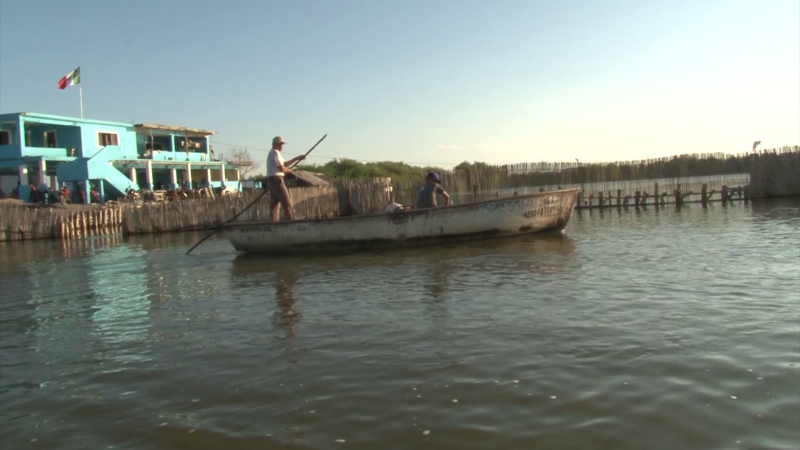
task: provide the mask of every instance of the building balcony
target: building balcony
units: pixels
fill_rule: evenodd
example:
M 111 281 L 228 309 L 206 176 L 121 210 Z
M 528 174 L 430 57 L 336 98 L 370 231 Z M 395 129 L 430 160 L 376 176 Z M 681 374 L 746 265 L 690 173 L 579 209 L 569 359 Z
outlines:
M 46 159 L 61 160 L 70 160 L 69 153 L 68 155 L 69 150 L 65 148 L 43 147 L 39 147 L 21 146 L 17 143 L 13 143 L 6 145 L 0 146 L 0 159 L 12 159 L 30 157 L 42 157 Z

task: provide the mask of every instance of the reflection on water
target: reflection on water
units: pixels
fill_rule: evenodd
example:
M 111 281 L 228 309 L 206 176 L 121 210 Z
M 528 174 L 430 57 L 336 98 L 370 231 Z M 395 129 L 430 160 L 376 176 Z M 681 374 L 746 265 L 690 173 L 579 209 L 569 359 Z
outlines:
M 800 201 L 790 200 L 724 207 L 576 212 L 564 236 L 524 237 L 445 246 L 336 256 L 274 258 L 236 254 L 225 239 L 210 239 L 188 256 L 184 253 L 206 233 L 92 239 L 65 244 L 45 242 L 0 246 L 2 307 L 0 311 L 0 438 L 3 448 L 331 448 L 800 448 Z
M 114 352 L 113 358 L 122 361 L 139 361 L 147 359 L 141 352 L 147 348 L 135 343 L 147 340 L 150 325 L 149 312 L 150 302 L 146 294 L 147 284 L 146 266 L 134 253 L 126 249 L 116 249 L 96 255 L 87 267 L 89 282 L 96 300 L 92 317 L 96 335 L 110 346 L 116 346 L 120 349 Z M 118 345 L 126 342 L 132 345 Z
M 451 264 L 445 260 L 433 263 L 433 267 L 428 272 L 430 275 L 430 279 L 424 285 L 429 292 L 433 300 L 441 300 L 443 295 L 447 292 L 448 275 L 454 270 Z
M 293 270 L 288 270 L 279 265 L 274 272 L 275 294 L 275 300 L 277 307 L 274 314 L 275 323 L 277 327 L 285 329 L 285 338 L 293 338 L 297 336 L 297 328 L 302 314 L 299 310 L 295 296 L 295 290 L 299 275 L 297 271 Z

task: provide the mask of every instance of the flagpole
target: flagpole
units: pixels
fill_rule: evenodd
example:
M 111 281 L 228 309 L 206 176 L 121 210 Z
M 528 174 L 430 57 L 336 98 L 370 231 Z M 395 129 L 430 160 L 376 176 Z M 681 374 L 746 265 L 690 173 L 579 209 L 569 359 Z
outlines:
M 79 93 L 80 105 L 80 109 L 81 119 L 83 119 L 83 113 L 82 94 L 82 88 L 83 87 L 79 86 Z

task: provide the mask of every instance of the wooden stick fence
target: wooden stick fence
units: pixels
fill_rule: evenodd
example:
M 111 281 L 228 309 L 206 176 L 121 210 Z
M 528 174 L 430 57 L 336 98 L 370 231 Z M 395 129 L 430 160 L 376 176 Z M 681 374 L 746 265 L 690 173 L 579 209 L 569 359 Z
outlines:
M 12 200 L 4 200 L 0 203 L 3 212 L 0 216 L 0 242 L 33 240 L 38 239 L 57 238 L 66 239 L 121 234 L 122 210 L 118 207 L 81 208 L 77 209 L 63 208 L 56 208 L 33 204 L 28 204 Z
M 581 190 L 576 208 L 637 207 L 675 205 L 696 202 L 705 206 L 712 202 L 728 203 L 732 201 L 795 194 L 800 194 L 800 147 L 795 146 L 734 156 L 718 155 L 686 155 L 643 162 L 612 163 L 608 164 L 554 163 L 521 164 L 512 166 L 491 166 L 478 164 L 441 173 L 442 182 L 455 204 L 576 186 Z M 96 206 L 48 206 L 30 204 L 14 200 L 0 200 L 0 242 L 50 238 L 68 239 L 121 234 L 138 234 L 188 230 L 211 229 L 224 223 L 262 193 L 258 190 L 214 199 L 196 199 L 180 201 Z M 320 218 L 378 213 L 392 200 L 413 206 L 422 181 L 393 183 L 388 177 L 363 180 L 337 180 L 332 187 L 290 188 L 297 218 Z M 270 221 L 269 198 L 265 197 L 236 220 L 241 221 Z M 693 172 L 715 171 L 719 173 L 691 177 L 687 176 L 691 167 Z M 648 180 L 643 174 L 658 174 Z M 747 169 L 735 173 L 734 168 Z
M 143 203 L 137 207 L 128 209 L 123 216 L 123 234 L 142 234 L 164 232 L 211 229 L 221 226 L 241 211 L 261 194 L 262 190 L 253 190 L 237 196 L 224 196 L 218 199 L 200 199 L 171 202 Z M 318 218 L 335 217 L 339 214 L 338 192 L 335 188 L 327 187 L 290 188 L 296 218 Z M 248 221 L 271 221 L 270 198 L 265 196 L 238 218 L 235 222 Z M 281 208 L 281 220 L 286 220 L 285 214 Z
M 339 193 L 340 215 L 359 215 L 383 212 L 385 208 L 392 200 L 392 186 L 390 178 L 373 178 L 375 179 L 357 180 L 334 180 L 334 186 Z
M 655 196 L 666 204 L 676 189 L 681 192 L 682 203 L 699 201 L 702 184 L 707 185 L 707 192 L 714 192 L 715 196 L 705 197 L 705 202 L 720 200 L 722 187 L 728 186 L 743 197 L 746 188 L 748 198 L 760 198 L 781 195 L 800 194 L 800 147 L 796 146 L 735 156 L 717 155 L 693 155 L 644 161 L 621 162 L 605 164 L 555 163 L 520 164 L 512 166 L 492 166 L 477 164 L 440 173 L 442 183 L 455 204 L 571 187 L 582 189 L 579 207 L 606 206 L 615 205 L 617 196 L 623 206 L 626 196 L 628 204 L 636 203 L 636 192 L 639 191 L 639 199 L 652 202 Z M 421 181 L 393 183 L 395 199 L 402 204 L 415 205 L 418 191 L 425 184 Z M 706 175 L 687 176 L 693 172 L 710 172 Z M 740 172 L 731 171 L 737 168 L 747 169 Z M 659 175 L 648 178 L 647 174 Z

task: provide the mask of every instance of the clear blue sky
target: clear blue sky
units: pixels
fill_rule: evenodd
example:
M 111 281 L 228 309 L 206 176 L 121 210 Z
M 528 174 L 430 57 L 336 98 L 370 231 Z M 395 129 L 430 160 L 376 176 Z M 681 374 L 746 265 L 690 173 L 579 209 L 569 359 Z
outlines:
M 215 129 L 215 150 L 227 150 L 225 143 L 252 149 L 269 149 L 272 136 L 280 134 L 288 141 L 286 155 L 304 152 L 326 132 L 329 136 L 308 161 L 317 163 L 344 157 L 365 161 L 387 160 L 451 166 L 465 160 L 500 164 L 545 161 L 616 161 L 704 152 L 747 152 L 756 139 L 766 148 L 800 144 L 800 2 L 796 0 L 545 1 L 525 0 L 337 1 L 197 0 L 141 1 L 73 0 L 67 2 L 0 0 L 0 112 L 31 111 L 79 117 L 78 86 L 57 90 L 56 81 L 80 65 L 86 118 L 156 123 Z M 266 151 L 250 151 L 264 166 Z

